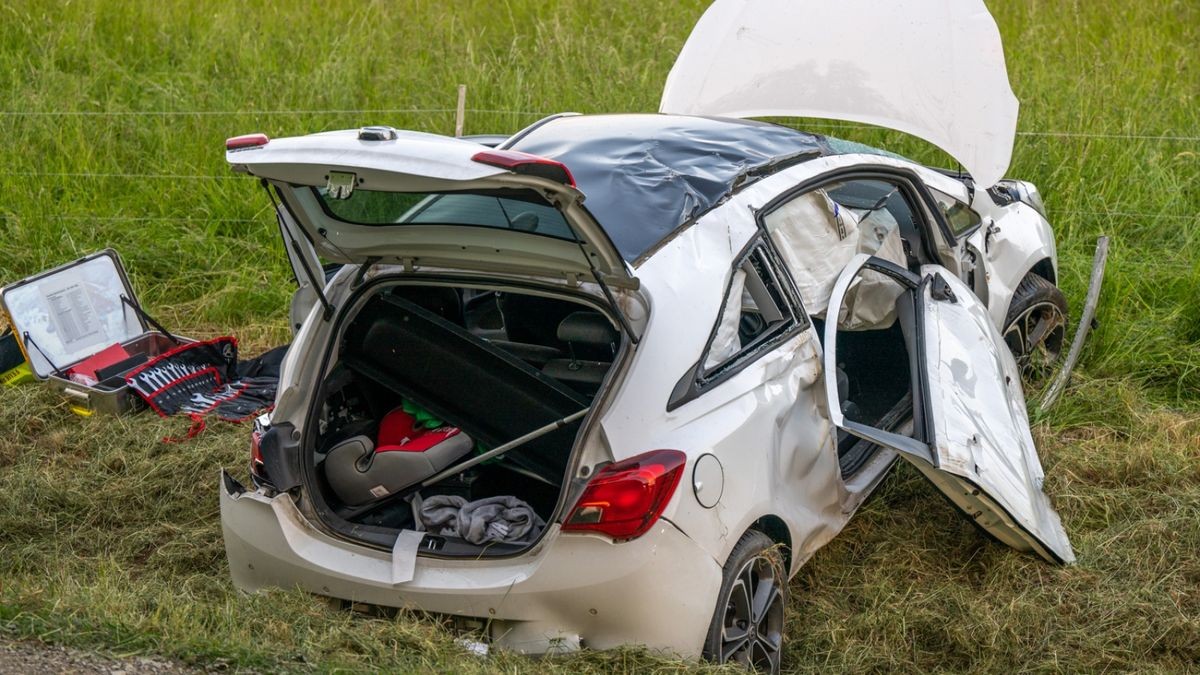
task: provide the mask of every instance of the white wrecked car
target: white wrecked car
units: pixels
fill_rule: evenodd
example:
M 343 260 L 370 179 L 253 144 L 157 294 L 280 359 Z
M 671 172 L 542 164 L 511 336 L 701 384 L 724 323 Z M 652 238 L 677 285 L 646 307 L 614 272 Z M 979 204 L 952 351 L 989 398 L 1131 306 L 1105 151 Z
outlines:
M 380 127 L 271 140 L 259 135 L 229 139 L 227 159 L 234 169 L 260 178 L 277 205 L 282 235 L 301 287 L 293 307 L 296 338 L 283 367 L 276 409 L 258 422 L 252 452 L 253 490 L 224 475 L 220 507 L 231 574 L 239 588 L 294 587 L 354 602 L 417 608 L 450 617 L 496 646 L 531 653 L 632 644 L 778 671 L 788 579 L 817 549 L 832 539 L 899 458 L 912 463 L 971 520 L 1003 543 L 1058 564 L 1073 561 L 1071 545 L 1042 488 L 1043 475 L 1027 422 L 1018 360 L 1050 359 L 1060 350 L 1065 312 L 1052 236 L 1036 188 L 1001 178 L 1009 160 L 1016 114 L 995 26 L 980 1 L 875 3 L 718 0 L 698 25 L 670 76 L 660 115 L 551 116 L 495 145 Z M 877 150 L 738 117 L 793 114 L 887 125 L 920 136 L 950 152 L 974 177 L 934 170 Z M 345 265 L 326 282 L 321 260 Z M 847 27 L 844 31 L 803 31 L 808 24 Z

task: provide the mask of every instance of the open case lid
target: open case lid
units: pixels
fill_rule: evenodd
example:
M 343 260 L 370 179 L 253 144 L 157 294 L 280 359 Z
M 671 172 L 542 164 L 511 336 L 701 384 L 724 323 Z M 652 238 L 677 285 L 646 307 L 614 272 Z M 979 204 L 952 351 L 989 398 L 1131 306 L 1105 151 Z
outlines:
M 141 316 L 124 301 L 123 296 L 136 305 L 137 301 L 119 257 L 115 251 L 108 249 L 10 285 L 0 290 L 0 306 L 9 317 L 13 330 L 37 378 L 46 379 L 58 369 L 64 369 L 117 343 L 123 344 L 147 332 L 148 328 Z

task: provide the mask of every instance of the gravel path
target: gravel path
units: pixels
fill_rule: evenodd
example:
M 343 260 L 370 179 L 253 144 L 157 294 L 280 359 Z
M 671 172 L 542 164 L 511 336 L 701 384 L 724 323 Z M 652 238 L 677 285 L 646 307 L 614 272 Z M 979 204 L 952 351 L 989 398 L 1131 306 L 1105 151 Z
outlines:
M 181 664 L 161 659 L 141 658 L 116 659 L 70 648 L 59 647 L 36 642 L 16 642 L 0 640 L 0 675 L 54 674 L 123 675 L 191 674 L 202 672 Z

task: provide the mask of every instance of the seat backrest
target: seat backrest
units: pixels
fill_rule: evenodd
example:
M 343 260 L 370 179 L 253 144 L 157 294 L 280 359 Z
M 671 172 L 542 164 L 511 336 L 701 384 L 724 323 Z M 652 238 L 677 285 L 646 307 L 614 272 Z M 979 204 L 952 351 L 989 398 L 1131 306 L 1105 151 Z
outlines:
M 560 348 L 565 348 L 565 344 L 557 338 L 557 328 L 565 317 L 577 310 L 578 306 L 568 302 L 535 296 L 509 293 L 501 293 L 498 297 L 499 308 L 503 318 L 508 341 Z
M 561 321 L 557 330 L 558 339 L 568 344 L 571 356 L 576 359 L 611 362 L 614 358 L 619 340 L 619 334 L 608 320 L 600 312 L 588 311 L 578 311 L 570 314 Z
M 488 342 L 414 304 L 392 295 L 381 295 L 368 302 L 347 332 L 343 363 L 357 375 L 368 378 L 412 402 L 491 448 L 588 407 L 587 399 Z M 548 479 L 560 481 L 579 423 L 575 423 L 527 443 L 507 457 Z
M 464 325 L 463 304 L 458 290 L 449 287 L 429 286 L 397 286 L 390 291 L 393 296 L 401 298 L 419 306 L 457 325 Z

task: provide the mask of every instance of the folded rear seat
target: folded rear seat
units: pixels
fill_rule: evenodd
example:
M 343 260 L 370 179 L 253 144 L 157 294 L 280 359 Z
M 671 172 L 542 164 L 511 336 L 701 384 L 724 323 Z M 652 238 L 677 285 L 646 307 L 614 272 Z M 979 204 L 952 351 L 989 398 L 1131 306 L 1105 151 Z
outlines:
M 543 374 L 509 353 L 430 312 L 397 296 L 381 295 L 368 302 L 346 334 L 342 363 L 358 376 L 364 377 L 429 411 L 432 415 L 457 427 L 486 448 L 493 448 L 587 407 L 589 400 L 568 386 Z M 506 455 L 506 462 L 513 462 L 552 481 L 561 480 L 580 422 L 576 422 L 524 444 L 521 448 Z

